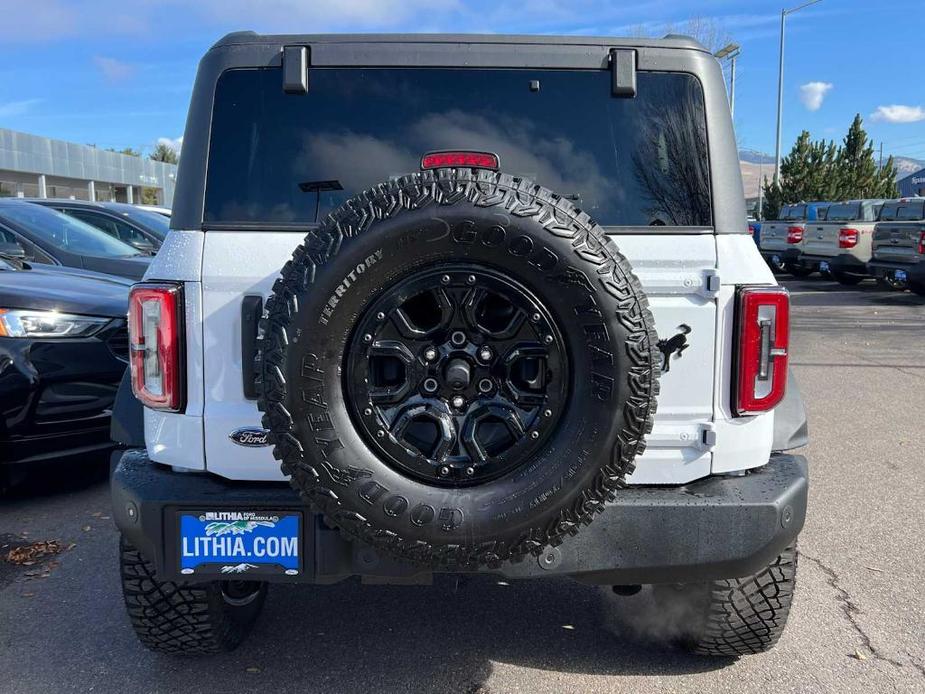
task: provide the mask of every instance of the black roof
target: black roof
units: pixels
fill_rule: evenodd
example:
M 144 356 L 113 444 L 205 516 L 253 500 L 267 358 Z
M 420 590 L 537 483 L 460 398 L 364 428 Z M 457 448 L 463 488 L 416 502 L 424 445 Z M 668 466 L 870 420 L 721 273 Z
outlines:
M 350 43 L 417 44 L 471 44 L 604 46 L 616 48 L 625 47 L 648 47 L 690 49 L 710 52 L 694 38 L 682 35 L 669 34 L 662 38 L 612 37 L 563 35 L 464 34 L 421 34 L 411 33 L 379 34 L 261 34 L 251 31 L 237 31 L 226 35 L 213 44 L 212 48 L 246 45 L 286 45 Z

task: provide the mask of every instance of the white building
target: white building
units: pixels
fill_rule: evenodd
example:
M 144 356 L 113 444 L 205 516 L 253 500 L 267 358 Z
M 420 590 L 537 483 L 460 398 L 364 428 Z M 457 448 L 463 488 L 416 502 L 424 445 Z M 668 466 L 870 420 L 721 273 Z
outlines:
M 93 147 L 0 128 L 0 196 L 75 198 L 73 199 L 141 203 L 143 187 L 156 190 L 157 204 L 168 207 L 172 205 L 177 169 L 176 165 L 104 150 Z

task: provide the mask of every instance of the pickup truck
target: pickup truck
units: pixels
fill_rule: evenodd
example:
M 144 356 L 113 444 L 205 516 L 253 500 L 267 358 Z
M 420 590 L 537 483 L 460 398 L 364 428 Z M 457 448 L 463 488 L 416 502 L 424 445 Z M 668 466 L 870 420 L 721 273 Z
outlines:
M 872 249 L 872 257 L 867 266 L 871 275 L 888 284 L 895 285 L 907 284 L 912 291 L 920 295 L 925 295 L 925 225 L 925 198 L 906 198 L 884 204 L 873 232 Z
M 885 201 L 881 199 L 864 199 L 834 203 L 828 208 L 825 221 L 806 224 L 800 261 L 804 266 L 814 265 L 822 271 L 828 270 L 833 279 L 844 285 L 856 285 L 869 276 L 866 264 L 871 258 L 871 245 L 876 219 Z
M 762 224 L 760 240 L 761 254 L 772 269 L 782 268 L 796 277 L 805 277 L 811 274 L 817 269 L 816 265 L 803 263 L 801 259 L 803 242 L 807 223 L 825 220 L 829 202 L 802 202 L 783 206 L 779 220 L 766 221 Z

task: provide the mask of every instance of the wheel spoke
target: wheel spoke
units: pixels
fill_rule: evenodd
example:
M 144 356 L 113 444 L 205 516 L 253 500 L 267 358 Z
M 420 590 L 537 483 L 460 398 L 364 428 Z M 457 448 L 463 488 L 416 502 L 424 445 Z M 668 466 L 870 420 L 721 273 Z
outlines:
M 501 475 L 527 460 L 555 429 L 559 414 L 566 409 L 568 364 L 559 334 L 548 312 L 524 287 L 495 271 L 468 265 L 418 271 L 384 292 L 361 317 L 347 352 L 344 371 L 350 408 L 371 448 L 399 469 L 434 484 L 472 485 Z

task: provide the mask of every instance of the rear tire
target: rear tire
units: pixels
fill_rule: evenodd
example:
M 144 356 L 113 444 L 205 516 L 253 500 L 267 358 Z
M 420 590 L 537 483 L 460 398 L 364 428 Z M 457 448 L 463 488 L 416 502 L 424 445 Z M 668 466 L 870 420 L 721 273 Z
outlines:
M 766 568 L 753 575 L 741 578 L 718 580 L 703 584 L 685 584 L 678 586 L 656 586 L 655 594 L 660 606 L 667 610 L 687 609 L 693 612 L 693 626 L 680 640 L 682 646 L 698 655 L 726 657 L 756 654 L 769 650 L 777 643 L 786 625 L 794 593 L 797 564 L 796 546 L 789 546 Z
M 122 537 L 120 541 L 120 570 L 123 594 L 129 618 L 138 638 L 144 646 L 155 652 L 177 655 L 206 655 L 233 650 L 246 638 L 263 607 L 267 590 L 266 583 L 238 581 L 218 581 L 191 585 L 159 580 L 155 575 L 155 566 L 144 557 Z

